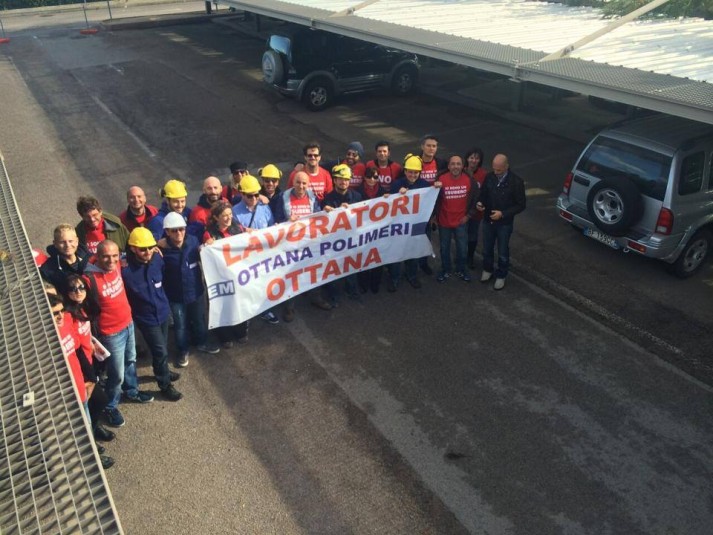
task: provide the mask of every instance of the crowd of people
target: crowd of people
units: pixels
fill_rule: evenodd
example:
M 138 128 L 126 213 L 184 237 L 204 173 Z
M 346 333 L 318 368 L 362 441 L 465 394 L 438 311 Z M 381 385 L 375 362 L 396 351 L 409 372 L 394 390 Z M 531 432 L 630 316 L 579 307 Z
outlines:
M 323 163 L 320 143 L 310 142 L 303 147 L 303 158 L 289 172 L 285 190 L 281 190 L 282 170 L 270 163 L 250 175 L 246 161 L 231 163 L 229 183 L 223 185 L 217 176 L 205 178 L 200 198 L 194 207 L 187 207 L 188 190 L 181 180 L 168 180 L 160 191 L 161 207 L 149 205 L 143 188 L 133 185 L 127 192 L 127 207 L 117 216 L 104 211 L 98 199 L 84 195 L 77 200 L 78 224 L 58 224 L 46 254 L 38 259 L 69 367 L 97 441 L 111 441 L 115 434 L 100 424 L 102 420 L 114 428 L 126 423 L 118 405 L 121 400 L 144 404 L 155 400 L 152 394 L 138 389 L 136 328 L 152 356 L 153 372 L 162 397 L 171 402 L 183 398 L 174 385 L 181 375 L 169 368 L 169 324 L 172 320 L 176 368 L 188 367 L 191 346 L 200 352 L 213 354 L 248 341 L 249 322 L 208 331 L 206 324 L 206 298 L 199 253 L 203 244 L 325 211 L 338 210 L 363 200 L 404 193 L 417 188 L 439 188 L 438 200 L 426 230 L 429 240 L 434 229 L 439 232 L 440 266 L 435 280 L 444 284 L 451 276 L 470 283 L 481 226 L 483 235 L 483 270 L 479 279 L 485 284 L 493 278 L 496 291 L 504 288 L 509 266 L 509 242 L 515 215 L 525 209 L 524 181 L 509 169 L 507 156 L 498 153 L 492 160 L 492 172 L 485 171 L 483 151 L 477 148 L 443 159 L 437 156 L 438 138 L 428 134 L 421 139 L 419 153 L 406 155 L 402 164 L 392 160 L 388 141 L 376 142 L 373 159 L 366 160 L 361 142 L 350 142 L 343 159 Z M 313 305 L 325 311 L 337 306 L 342 286 L 348 296 L 358 300 L 361 294 L 379 292 L 385 272 L 387 292 L 396 292 L 402 277 L 415 289 L 420 288 L 419 272 L 433 275 L 428 256 L 367 270 L 307 292 Z M 282 304 L 282 320 L 289 323 L 295 316 L 294 298 Z M 271 325 L 280 323 L 276 310 L 269 310 L 260 317 Z M 104 467 L 114 464 L 100 446 Z M 453 266 L 450 243 L 455 242 L 455 266 Z

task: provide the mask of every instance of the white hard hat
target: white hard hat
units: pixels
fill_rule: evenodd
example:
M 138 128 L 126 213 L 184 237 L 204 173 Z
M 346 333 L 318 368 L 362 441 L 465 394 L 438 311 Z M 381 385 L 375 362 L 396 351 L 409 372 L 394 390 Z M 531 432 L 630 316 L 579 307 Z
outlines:
M 186 222 L 183 216 L 176 212 L 171 212 L 165 216 L 163 223 L 163 229 L 186 228 Z

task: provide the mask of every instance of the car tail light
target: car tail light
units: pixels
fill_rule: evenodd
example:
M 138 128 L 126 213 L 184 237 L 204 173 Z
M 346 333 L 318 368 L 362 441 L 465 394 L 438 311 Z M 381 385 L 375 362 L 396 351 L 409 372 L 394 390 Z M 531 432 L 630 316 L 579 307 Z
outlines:
M 666 208 L 661 208 L 656 224 L 656 232 L 660 234 L 669 235 L 672 231 L 674 219 L 673 212 Z
M 571 173 L 568 173 L 565 179 L 563 186 L 563 193 L 567 195 L 569 195 L 570 190 L 573 179 L 573 173 L 569 172 Z
M 573 215 L 568 212 L 564 210 L 560 209 L 560 216 L 569 221 L 572 221 L 573 219 Z

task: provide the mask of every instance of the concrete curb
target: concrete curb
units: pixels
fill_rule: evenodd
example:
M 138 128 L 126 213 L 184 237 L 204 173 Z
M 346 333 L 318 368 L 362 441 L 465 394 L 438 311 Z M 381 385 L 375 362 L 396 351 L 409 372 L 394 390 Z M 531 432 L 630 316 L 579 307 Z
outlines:
M 60 13 L 78 11 L 82 11 L 84 4 L 82 3 L 53 6 L 45 6 L 34 8 L 27 8 L 8 10 L 0 10 L 0 18 L 4 19 L 29 15 L 40 15 L 44 13 Z M 123 9 L 125 5 L 133 6 L 136 5 L 154 5 L 184 3 L 191 3 L 196 0 L 110 0 L 110 4 L 111 8 L 116 10 Z M 106 1 L 86 3 L 86 10 L 101 10 L 106 9 L 107 5 Z M 202 5 L 205 2 L 195 2 Z

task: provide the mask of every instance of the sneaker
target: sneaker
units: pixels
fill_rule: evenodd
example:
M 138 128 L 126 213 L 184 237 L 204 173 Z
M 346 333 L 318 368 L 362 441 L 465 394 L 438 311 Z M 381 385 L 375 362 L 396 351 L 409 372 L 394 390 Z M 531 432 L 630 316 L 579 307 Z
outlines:
M 420 266 L 422 271 L 427 275 L 429 276 L 433 275 L 433 270 L 427 263 Z
M 417 278 L 412 278 L 414 279 L 409 279 L 408 281 L 412 287 L 416 289 L 420 289 L 422 286 L 420 282 Z
M 183 396 L 180 392 L 176 390 L 172 383 L 167 386 L 161 389 L 161 393 L 166 400 L 174 402 L 180 400 Z
M 97 452 L 101 455 L 105 453 L 106 452 L 106 448 L 102 445 L 100 444 L 96 444 Z
M 397 286 L 395 282 L 391 279 L 388 279 L 387 282 L 387 290 L 389 293 L 393 293 L 397 291 Z
M 102 426 L 98 424 L 94 427 L 93 431 L 94 437 L 96 441 L 108 442 L 115 439 L 115 434 Z
M 450 274 L 445 272 L 441 272 L 437 277 L 437 282 L 441 283 L 446 282 L 446 281 L 450 276 Z
M 489 281 L 490 280 L 492 276 L 492 272 L 483 271 L 480 280 L 480 282 L 484 283 Z
M 455 276 L 466 282 L 470 282 L 472 280 L 468 272 L 464 271 L 458 271 L 454 273 Z
M 125 421 L 121 413 L 118 408 L 107 408 L 103 411 L 108 425 L 112 427 L 120 427 L 124 425 Z
M 210 343 L 207 343 L 196 346 L 196 349 L 201 352 L 209 354 L 216 354 L 220 352 L 220 348 L 215 344 Z
M 504 288 L 505 284 L 505 279 L 503 278 L 496 278 L 494 285 L 494 289 L 497 290 L 501 290 Z
M 261 315 L 261 318 L 270 324 L 274 325 L 279 324 L 279 320 L 275 314 L 271 311 L 268 311 Z
M 187 367 L 189 362 L 189 353 L 190 352 L 186 351 L 182 353 L 181 353 L 176 360 L 176 367 L 183 368 Z
M 169 378 L 171 382 L 174 382 L 179 380 L 181 376 L 180 373 L 172 371 L 169 371 Z
M 290 308 L 285 310 L 283 316 L 283 320 L 287 323 L 294 321 L 295 313 L 293 308 Z
M 114 459 L 108 456 L 104 455 L 100 455 L 100 459 L 102 466 L 103 469 L 106 470 L 112 467 L 115 463 Z
M 150 403 L 154 401 L 153 395 L 141 391 L 137 391 L 136 395 L 131 395 L 124 393 L 125 400 L 132 402 L 141 404 L 145 404 Z

